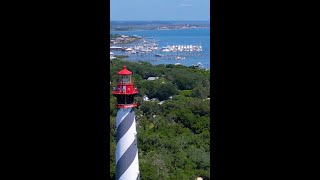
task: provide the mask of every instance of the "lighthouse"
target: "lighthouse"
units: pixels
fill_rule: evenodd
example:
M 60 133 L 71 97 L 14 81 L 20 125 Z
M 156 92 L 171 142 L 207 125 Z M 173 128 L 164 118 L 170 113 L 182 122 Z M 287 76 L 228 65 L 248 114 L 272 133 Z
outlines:
M 134 108 L 137 107 L 137 103 L 134 101 L 134 97 L 138 92 L 137 88 L 135 88 L 133 82 L 132 77 L 132 73 L 124 66 L 122 70 L 118 72 L 117 86 L 114 87 L 113 94 L 117 99 L 117 103 L 116 105 L 118 109 L 117 113 L 116 122 L 116 128 L 117 126 L 116 135 L 116 180 L 140 180 L 137 143 L 137 136 L 135 116 Z

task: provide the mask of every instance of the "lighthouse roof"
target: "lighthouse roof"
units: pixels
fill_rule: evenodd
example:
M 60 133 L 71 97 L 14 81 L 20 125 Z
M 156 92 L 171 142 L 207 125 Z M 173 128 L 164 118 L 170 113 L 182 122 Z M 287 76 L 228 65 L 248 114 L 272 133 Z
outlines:
M 127 69 L 125 65 L 122 70 L 118 72 L 118 75 L 128 75 L 132 74 L 132 72 L 128 70 Z

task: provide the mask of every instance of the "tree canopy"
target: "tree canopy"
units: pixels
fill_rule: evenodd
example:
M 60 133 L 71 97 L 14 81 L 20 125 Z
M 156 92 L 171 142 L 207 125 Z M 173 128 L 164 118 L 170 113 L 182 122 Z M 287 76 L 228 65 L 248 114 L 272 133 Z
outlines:
M 162 179 L 194 179 L 199 176 L 205 179 L 210 179 L 210 99 L 206 99 L 210 96 L 210 71 L 183 66 L 167 65 L 152 65 L 146 62 L 132 62 L 116 59 L 111 61 L 110 78 L 111 84 L 110 90 L 116 83 L 116 78 L 117 72 L 121 70 L 125 64 L 128 70 L 132 71 L 135 85 L 138 89 L 139 93 L 135 99 L 139 105 L 135 110 L 136 115 L 138 138 L 139 166 L 141 179 L 145 180 Z M 115 172 L 116 128 L 115 119 L 117 110 L 115 107 L 116 98 L 110 95 L 110 178 L 115 180 Z M 156 98 L 157 100 L 142 101 L 142 98 L 145 94 L 149 99 Z M 146 79 L 151 76 L 160 78 L 151 81 Z M 158 102 L 163 100 L 163 105 Z

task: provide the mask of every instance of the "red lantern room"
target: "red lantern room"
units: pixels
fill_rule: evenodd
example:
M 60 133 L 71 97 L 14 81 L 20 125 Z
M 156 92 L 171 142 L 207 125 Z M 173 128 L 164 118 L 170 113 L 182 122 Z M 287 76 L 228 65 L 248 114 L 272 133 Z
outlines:
M 125 65 L 122 70 L 118 72 L 117 86 L 114 88 L 113 93 L 117 98 L 117 105 L 115 105 L 119 108 L 125 108 L 136 107 L 137 105 L 136 101 L 135 103 L 134 100 L 134 96 L 139 93 L 138 92 L 137 88 L 135 88 L 133 84 L 132 74 L 133 73 L 128 70 L 127 69 Z

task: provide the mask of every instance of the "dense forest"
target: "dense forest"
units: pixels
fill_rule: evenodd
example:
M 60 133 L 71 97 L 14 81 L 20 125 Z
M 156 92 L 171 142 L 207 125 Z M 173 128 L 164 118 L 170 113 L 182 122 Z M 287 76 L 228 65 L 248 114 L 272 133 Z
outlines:
M 210 179 L 210 75 L 210 71 L 196 68 L 179 65 L 152 65 L 146 62 L 131 62 L 118 59 L 110 61 L 110 92 L 116 85 L 116 80 L 117 72 L 121 70 L 125 64 L 129 70 L 132 71 L 135 85 L 138 88 L 139 92 L 135 99 L 139 104 L 135 111 L 136 115 L 138 138 L 138 149 L 140 176 L 142 180 L 168 179 L 171 180 L 193 180 L 199 176 L 205 179 Z M 117 110 L 115 106 L 116 98 L 110 93 L 110 178 L 115 179 L 116 122 L 116 118 Z M 159 77 L 158 79 L 150 81 L 147 77 Z M 151 100 L 146 101 L 142 100 L 145 95 Z

